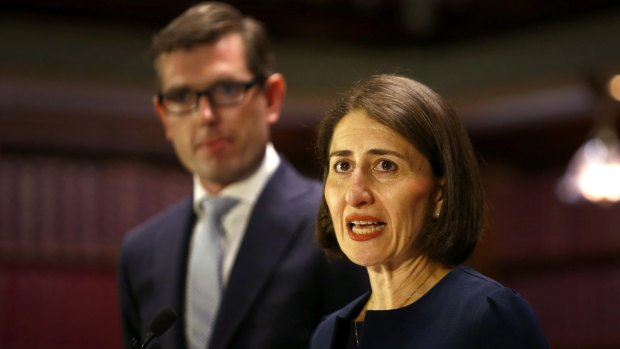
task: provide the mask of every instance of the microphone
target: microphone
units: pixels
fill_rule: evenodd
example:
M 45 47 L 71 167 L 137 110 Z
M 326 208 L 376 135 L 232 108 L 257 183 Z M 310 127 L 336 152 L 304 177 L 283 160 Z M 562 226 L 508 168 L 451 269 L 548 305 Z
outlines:
M 158 312 L 149 325 L 147 329 L 147 332 L 142 344 L 139 345 L 138 340 L 134 338 L 131 342 L 132 346 L 137 349 L 144 349 L 152 339 L 161 335 L 175 322 L 176 318 L 176 313 L 169 308 L 164 308 Z

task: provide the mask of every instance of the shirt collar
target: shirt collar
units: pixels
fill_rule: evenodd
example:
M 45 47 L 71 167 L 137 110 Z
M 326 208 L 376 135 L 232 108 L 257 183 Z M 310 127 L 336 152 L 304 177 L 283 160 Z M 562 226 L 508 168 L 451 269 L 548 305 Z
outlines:
M 267 182 L 279 165 L 281 161 L 280 157 L 274 147 L 272 143 L 268 143 L 266 147 L 265 155 L 259 168 L 251 175 L 242 181 L 233 183 L 227 186 L 221 191 L 220 196 L 227 196 L 239 199 L 240 203 L 244 203 L 252 205 L 255 203 Z M 199 204 L 204 198 L 211 196 L 203 187 L 200 183 L 198 175 L 194 173 L 193 180 L 193 189 L 194 193 L 193 200 L 193 204 L 195 212 L 200 213 Z

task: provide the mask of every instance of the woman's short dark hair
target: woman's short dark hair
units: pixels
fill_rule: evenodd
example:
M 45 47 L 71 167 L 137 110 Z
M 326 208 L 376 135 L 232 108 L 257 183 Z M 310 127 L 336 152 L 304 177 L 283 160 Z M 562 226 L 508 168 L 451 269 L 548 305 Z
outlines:
M 181 49 L 189 49 L 202 44 L 213 44 L 226 35 L 232 33 L 239 33 L 242 37 L 245 45 L 248 68 L 255 77 L 267 77 L 273 73 L 273 56 L 266 30 L 262 23 L 253 18 L 244 15 L 231 5 L 219 2 L 204 2 L 192 6 L 172 21 L 153 37 L 150 51 L 152 61 L 159 75 L 158 61 L 161 54 Z
M 423 254 L 434 260 L 451 265 L 461 264 L 472 254 L 484 226 L 485 216 L 485 203 L 477 161 L 470 140 L 464 127 L 452 108 L 440 95 L 422 83 L 406 77 L 394 75 L 376 75 L 367 80 L 357 83 L 328 111 L 318 127 L 317 140 L 317 157 L 323 172 L 323 184 L 329 171 L 329 150 L 335 127 L 344 116 L 354 111 L 363 111 L 371 118 L 400 134 L 425 156 L 430 163 L 436 178 L 444 177 L 443 200 L 440 217 L 433 219 L 428 219 L 417 241 L 417 245 Z M 344 256 L 337 242 L 330 214 L 324 197 L 319 210 L 317 226 L 317 240 L 329 255 Z

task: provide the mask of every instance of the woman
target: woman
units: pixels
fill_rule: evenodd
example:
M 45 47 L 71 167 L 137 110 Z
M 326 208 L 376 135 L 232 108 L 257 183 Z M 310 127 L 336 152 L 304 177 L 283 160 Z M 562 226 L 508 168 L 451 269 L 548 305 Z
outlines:
M 469 268 L 458 266 L 470 256 L 478 240 L 484 218 L 484 201 L 476 160 L 467 134 L 454 112 L 438 94 L 412 79 L 390 75 L 378 75 L 353 87 L 327 115 L 319 126 L 317 148 L 319 159 L 324 171 L 324 199 L 320 209 L 317 236 L 320 243 L 329 254 L 344 255 L 355 263 L 367 267 L 372 291 L 325 318 L 314 333 L 310 348 L 528 348 L 549 348 L 534 313 L 525 300 L 515 292 Z

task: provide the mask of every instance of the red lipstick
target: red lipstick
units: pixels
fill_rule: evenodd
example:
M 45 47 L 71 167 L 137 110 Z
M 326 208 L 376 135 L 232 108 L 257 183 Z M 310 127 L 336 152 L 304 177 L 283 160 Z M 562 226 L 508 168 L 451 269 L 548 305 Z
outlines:
M 367 241 L 375 238 L 381 235 L 385 228 L 386 223 L 376 217 L 365 215 L 351 215 L 346 217 L 346 225 L 348 234 L 351 239 L 355 241 Z

